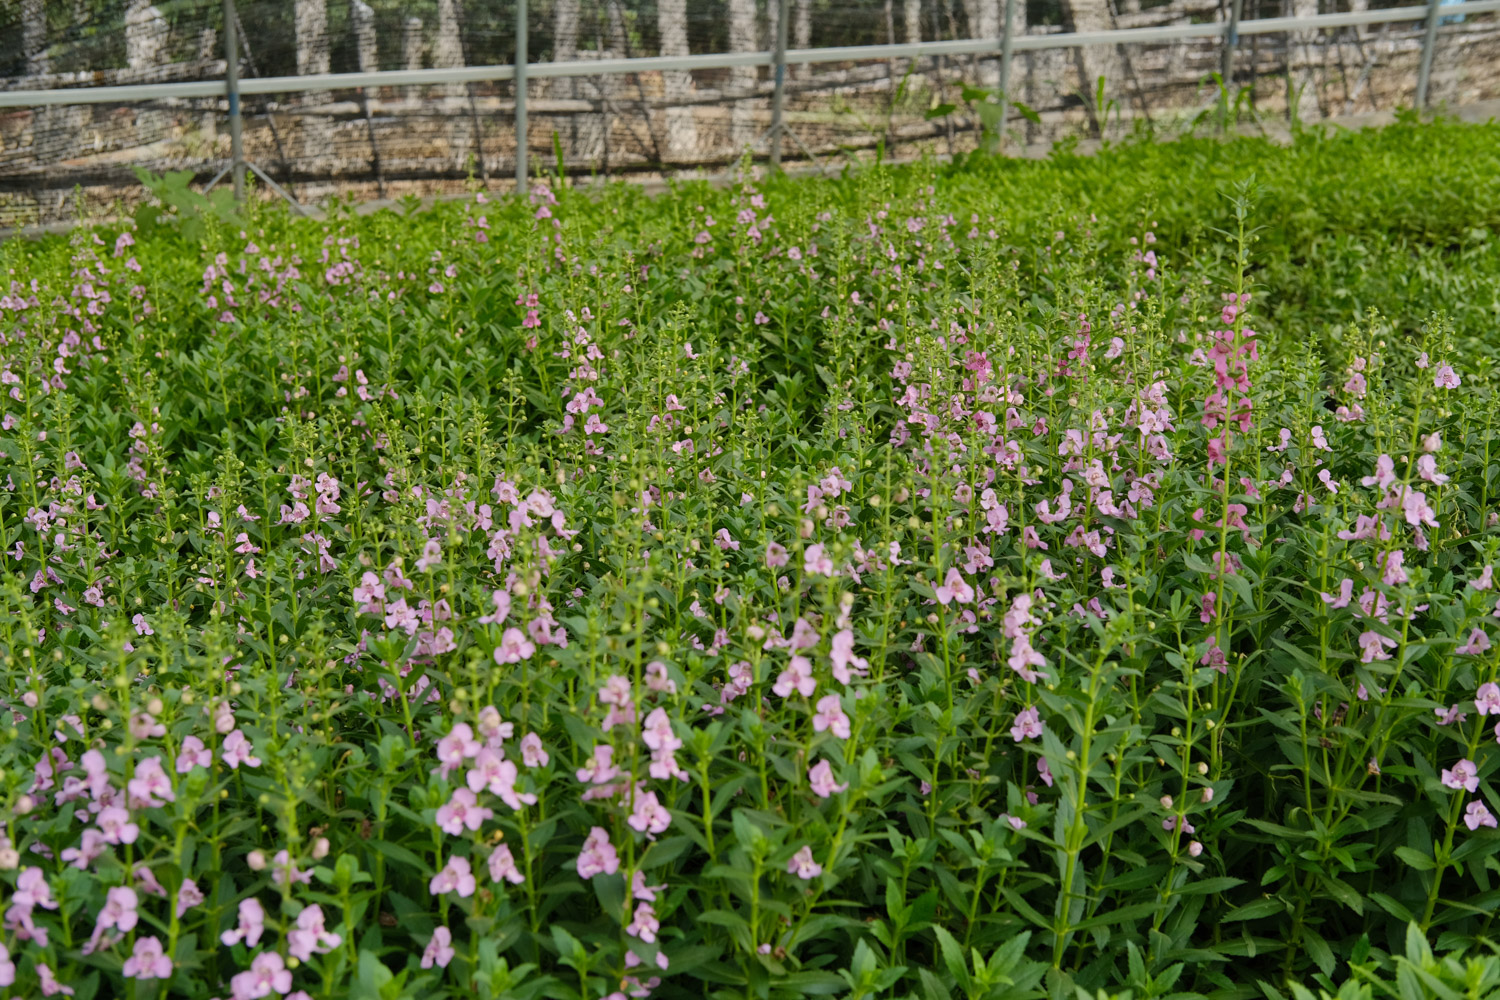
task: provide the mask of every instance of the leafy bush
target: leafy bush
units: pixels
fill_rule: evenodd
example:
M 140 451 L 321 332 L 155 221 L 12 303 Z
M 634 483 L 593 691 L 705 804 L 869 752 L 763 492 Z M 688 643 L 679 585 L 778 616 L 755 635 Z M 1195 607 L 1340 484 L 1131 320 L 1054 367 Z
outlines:
M 1039 164 L 977 160 L 819 181 L 681 187 L 655 200 L 629 190 L 551 191 L 313 224 L 262 212 L 245 227 L 203 212 L 201 242 L 121 232 L 3 248 L 13 283 L 0 301 L 7 471 L 0 502 L 6 739 L 0 745 L 1 985 L 44 996 L 588 997 L 1439 997 L 1495 995 L 1497 713 L 1494 335 L 1500 145 L 1494 128 L 1404 124 L 1377 133 L 1306 136 L 1288 150 L 1253 141 L 1137 145 Z

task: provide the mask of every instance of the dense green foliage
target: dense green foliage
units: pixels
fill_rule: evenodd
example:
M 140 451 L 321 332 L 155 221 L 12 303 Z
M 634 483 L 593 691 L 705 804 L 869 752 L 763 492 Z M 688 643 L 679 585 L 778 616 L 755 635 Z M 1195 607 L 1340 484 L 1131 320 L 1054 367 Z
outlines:
M 992 159 L 668 192 L 539 184 L 526 199 L 466 200 L 312 223 L 260 208 L 243 220 L 182 190 L 129 225 L 0 247 L 10 286 L 1 299 L 0 699 L 12 722 L 0 745 L 0 983 L 26 995 L 222 997 L 840 997 L 928 1000 L 1058 997 L 1482 997 L 1500 994 L 1493 914 L 1500 897 L 1499 725 L 1494 334 L 1500 303 L 1500 128 L 1405 122 L 1379 132 L 1303 136 L 1290 149 L 1250 140 L 1141 144 L 1035 164 Z

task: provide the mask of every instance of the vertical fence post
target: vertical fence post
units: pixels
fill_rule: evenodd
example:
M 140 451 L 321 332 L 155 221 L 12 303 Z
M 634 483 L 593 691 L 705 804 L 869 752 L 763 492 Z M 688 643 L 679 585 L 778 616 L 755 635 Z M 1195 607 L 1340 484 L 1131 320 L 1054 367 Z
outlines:
M 779 168 L 781 161 L 786 65 L 786 53 L 788 36 L 789 0 L 778 0 L 778 13 L 773 66 L 774 82 L 770 144 L 770 158 L 773 168 Z
M 242 130 L 238 72 L 239 46 L 234 0 L 224 0 L 223 7 L 224 16 L 225 72 L 225 84 L 228 108 L 231 148 L 231 167 L 234 195 L 237 205 L 244 202 L 244 185 L 245 165 L 243 153 Z
M 1428 94 L 1431 70 L 1435 48 L 1435 43 L 1439 19 L 1438 12 L 1440 0 L 1429 0 L 1422 53 L 1419 71 L 1415 104 L 1418 110 L 1428 107 Z
M 527 65 L 528 61 L 527 14 L 527 0 L 516 0 L 516 46 L 514 74 L 516 147 L 516 185 L 518 195 L 525 195 L 528 178 L 527 151 Z
M 1013 56 L 1014 12 L 1016 4 L 1026 0 L 1006 0 L 1005 17 L 1001 49 L 1000 86 L 1000 114 L 998 127 L 999 137 L 999 148 L 1002 153 L 1005 147 L 1009 108 L 1011 103 L 1010 86 Z
M 1241 19 L 1243 0 L 1233 0 L 1221 57 L 1221 81 L 1226 90 L 1233 90 L 1234 56 L 1238 41 L 1239 24 Z

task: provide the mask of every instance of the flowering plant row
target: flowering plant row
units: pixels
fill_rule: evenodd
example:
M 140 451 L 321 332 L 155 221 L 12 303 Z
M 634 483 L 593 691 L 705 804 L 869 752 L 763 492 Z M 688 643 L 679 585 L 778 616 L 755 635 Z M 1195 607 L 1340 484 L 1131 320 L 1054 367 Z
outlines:
M 10 285 L 0 300 L 3 424 L 0 806 L 0 986 L 21 997 L 760 997 L 1308 996 L 1412 977 L 1418 989 L 1495 991 L 1500 963 L 1484 956 L 1495 905 L 1500 605 L 1492 367 L 1481 332 L 1451 318 L 1349 313 L 1333 332 L 1282 325 L 1299 315 L 1257 271 L 1257 220 L 1275 198 L 1241 186 L 1195 219 L 1143 218 L 1129 205 L 1035 215 L 979 184 L 984 168 L 871 172 L 860 186 L 743 180 L 728 191 L 684 190 L 654 202 L 539 183 L 522 199 L 469 198 L 428 212 L 309 223 L 268 214 L 208 228 L 205 245 L 119 226 L 4 250 Z

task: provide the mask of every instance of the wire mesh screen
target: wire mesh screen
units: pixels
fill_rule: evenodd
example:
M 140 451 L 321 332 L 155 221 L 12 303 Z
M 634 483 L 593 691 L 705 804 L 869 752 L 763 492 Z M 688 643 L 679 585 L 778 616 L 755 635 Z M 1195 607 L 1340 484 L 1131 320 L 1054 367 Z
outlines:
M 246 156 L 303 202 L 337 194 L 363 198 L 449 192 L 476 182 L 498 188 L 511 181 L 521 140 L 535 168 L 581 174 L 653 176 L 721 170 L 747 152 L 763 158 L 771 147 L 773 78 L 769 57 L 752 64 L 589 73 L 587 65 L 607 60 L 771 52 L 776 46 L 783 4 L 777 0 L 531 0 L 527 7 L 529 129 L 517 140 L 515 84 L 503 79 L 397 86 L 246 93 L 242 105 Z M 852 158 L 958 153 L 998 142 L 999 53 L 855 59 L 840 47 L 1001 38 L 1006 20 L 1005 0 L 785 0 L 787 59 L 782 157 L 827 171 Z M 1230 0 L 1016 0 L 1014 54 L 1005 138 L 1011 147 L 1181 129 L 1228 109 L 1214 76 L 1224 68 L 1222 37 L 1187 37 L 1165 42 L 1057 47 L 1071 33 L 1224 21 Z M 105 213 L 144 196 L 133 170 L 191 170 L 201 182 L 219 173 L 228 158 L 227 103 L 221 95 L 0 108 L 0 228 Z M 242 80 L 362 72 L 509 66 L 517 59 L 517 0 L 237 0 Z M 0 0 L 0 92 L 223 79 L 225 71 L 223 0 Z M 1421 18 L 1359 27 L 1256 33 L 1256 21 L 1384 5 L 1377 0 L 1243 0 L 1242 29 L 1230 66 L 1241 118 L 1312 120 L 1386 110 L 1412 103 L 1425 28 Z M 1456 105 L 1500 97 L 1500 25 L 1492 12 L 1444 17 L 1438 33 L 1430 96 Z M 572 75 L 552 75 L 540 64 L 566 64 Z

